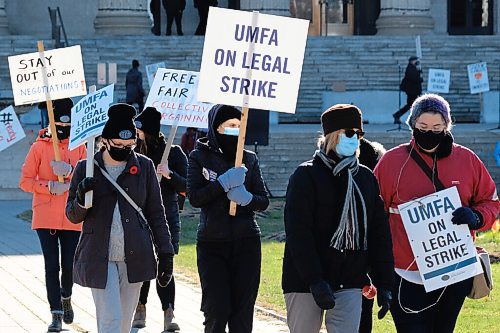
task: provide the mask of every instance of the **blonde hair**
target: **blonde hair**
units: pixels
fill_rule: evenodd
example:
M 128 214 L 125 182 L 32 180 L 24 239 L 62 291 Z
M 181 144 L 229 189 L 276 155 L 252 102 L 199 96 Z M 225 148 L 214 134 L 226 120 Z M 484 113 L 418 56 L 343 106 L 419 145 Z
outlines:
M 317 143 L 317 147 L 325 153 L 328 154 L 332 151 L 334 152 L 336 151 L 336 147 L 340 140 L 340 135 L 342 131 L 343 130 L 338 130 L 325 135 L 321 135 L 318 139 Z M 358 147 L 356 151 L 355 155 L 358 159 L 360 152 L 360 148 Z

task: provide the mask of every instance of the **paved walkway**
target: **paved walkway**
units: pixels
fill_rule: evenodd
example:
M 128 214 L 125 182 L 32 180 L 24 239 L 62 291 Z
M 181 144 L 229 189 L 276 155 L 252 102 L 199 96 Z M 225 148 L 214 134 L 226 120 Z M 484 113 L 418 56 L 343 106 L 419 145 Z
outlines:
M 30 224 L 15 217 L 31 207 L 31 201 L 0 201 L 0 332 L 11 333 L 26 332 L 33 333 L 46 331 L 50 315 L 45 288 L 43 259 L 38 239 Z M 200 290 L 176 279 L 176 316 L 182 332 L 195 333 L 203 332 L 203 317 L 199 309 L 201 301 L 201 294 Z M 89 289 L 75 285 L 72 298 L 75 312 L 75 323 L 63 326 L 65 332 L 97 332 L 95 316 L 95 309 Z M 163 326 L 163 320 L 161 306 L 154 288 L 152 288 L 147 307 L 147 328 L 132 331 L 142 333 L 162 332 Z M 289 332 L 286 325 L 280 321 L 266 316 L 256 315 L 253 332 L 260 333 Z

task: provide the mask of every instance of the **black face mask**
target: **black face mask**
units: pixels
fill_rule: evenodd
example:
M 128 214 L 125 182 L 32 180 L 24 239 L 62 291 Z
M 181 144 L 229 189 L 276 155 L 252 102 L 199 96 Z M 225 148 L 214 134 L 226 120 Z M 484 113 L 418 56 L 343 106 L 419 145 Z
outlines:
M 424 132 L 420 130 L 415 128 L 413 131 L 413 136 L 418 146 L 423 149 L 427 150 L 431 150 L 435 148 L 442 142 L 446 135 L 445 130 L 438 133 L 435 133 L 429 130 Z
M 226 158 L 230 160 L 234 160 L 236 155 L 237 146 L 238 140 L 238 136 L 226 135 L 224 134 L 216 133 L 216 138 L 221 150 Z
M 107 149 L 111 158 L 116 161 L 125 161 L 129 159 L 131 155 L 132 151 L 130 148 L 120 148 L 114 147 L 108 144 Z
M 65 126 L 55 125 L 58 139 L 61 140 L 67 139 L 70 135 L 70 126 Z

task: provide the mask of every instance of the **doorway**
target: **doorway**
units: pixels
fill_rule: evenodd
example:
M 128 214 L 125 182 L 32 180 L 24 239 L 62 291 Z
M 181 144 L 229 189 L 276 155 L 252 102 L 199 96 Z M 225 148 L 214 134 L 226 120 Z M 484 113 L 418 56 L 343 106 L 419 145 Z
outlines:
M 448 0 L 448 33 L 451 35 L 489 35 L 493 33 L 493 0 Z

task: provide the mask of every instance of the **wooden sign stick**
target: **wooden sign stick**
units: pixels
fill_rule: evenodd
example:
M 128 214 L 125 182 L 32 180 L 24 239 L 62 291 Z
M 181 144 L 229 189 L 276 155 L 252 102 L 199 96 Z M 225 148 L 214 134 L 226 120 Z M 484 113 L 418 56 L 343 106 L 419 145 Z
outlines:
M 242 110 L 240 129 L 238 139 L 236 155 L 235 163 L 235 167 L 242 167 L 243 158 L 244 146 L 246 134 L 248 115 L 248 111 L 249 113 L 248 107 L 243 107 Z M 234 217 L 236 214 L 237 203 L 232 201 L 230 203 L 230 207 L 229 214 Z
M 59 148 L 58 149 L 59 142 L 55 125 L 55 120 L 53 110 L 53 106 L 52 101 L 48 93 L 46 95 L 46 101 L 48 113 L 49 121 L 49 125 L 50 131 L 52 135 L 52 140 L 55 158 L 55 161 L 60 161 L 61 159 Z M 41 58 L 45 58 L 43 56 L 44 48 L 43 41 L 38 41 L 37 46 L 38 44 L 38 52 L 42 53 Z M 58 176 L 58 181 L 64 184 L 64 179 L 62 176 Z M 46 71 L 44 66 L 42 69 L 43 75 L 46 82 Z M 47 82 L 44 83 L 48 85 Z
M 177 131 L 178 126 L 176 125 L 172 125 L 171 128 L 164 152 L 163 153 L 162 158 L 160 164 L 163 164 L 168 163 L 168 159 L 171 148 L 172 145 Z M 162 174 L 158 173 L 157 174 L 158 182 L 160 182 L 162 178 Z
M 93 177 L 94 173 L 94 168 L 95 138 L 94 134 L 87 139 L 87 148 L 86 171 L 86 177 Z M 88 209 L 92 207 L 93 195 L 93 191 L 88 191 L 85 195 L 85 202 L 84 207 Z M 96 87 L 97 86 L 93 85 L 89 87 L 89 93 L 92 93 L 96 91 Z

